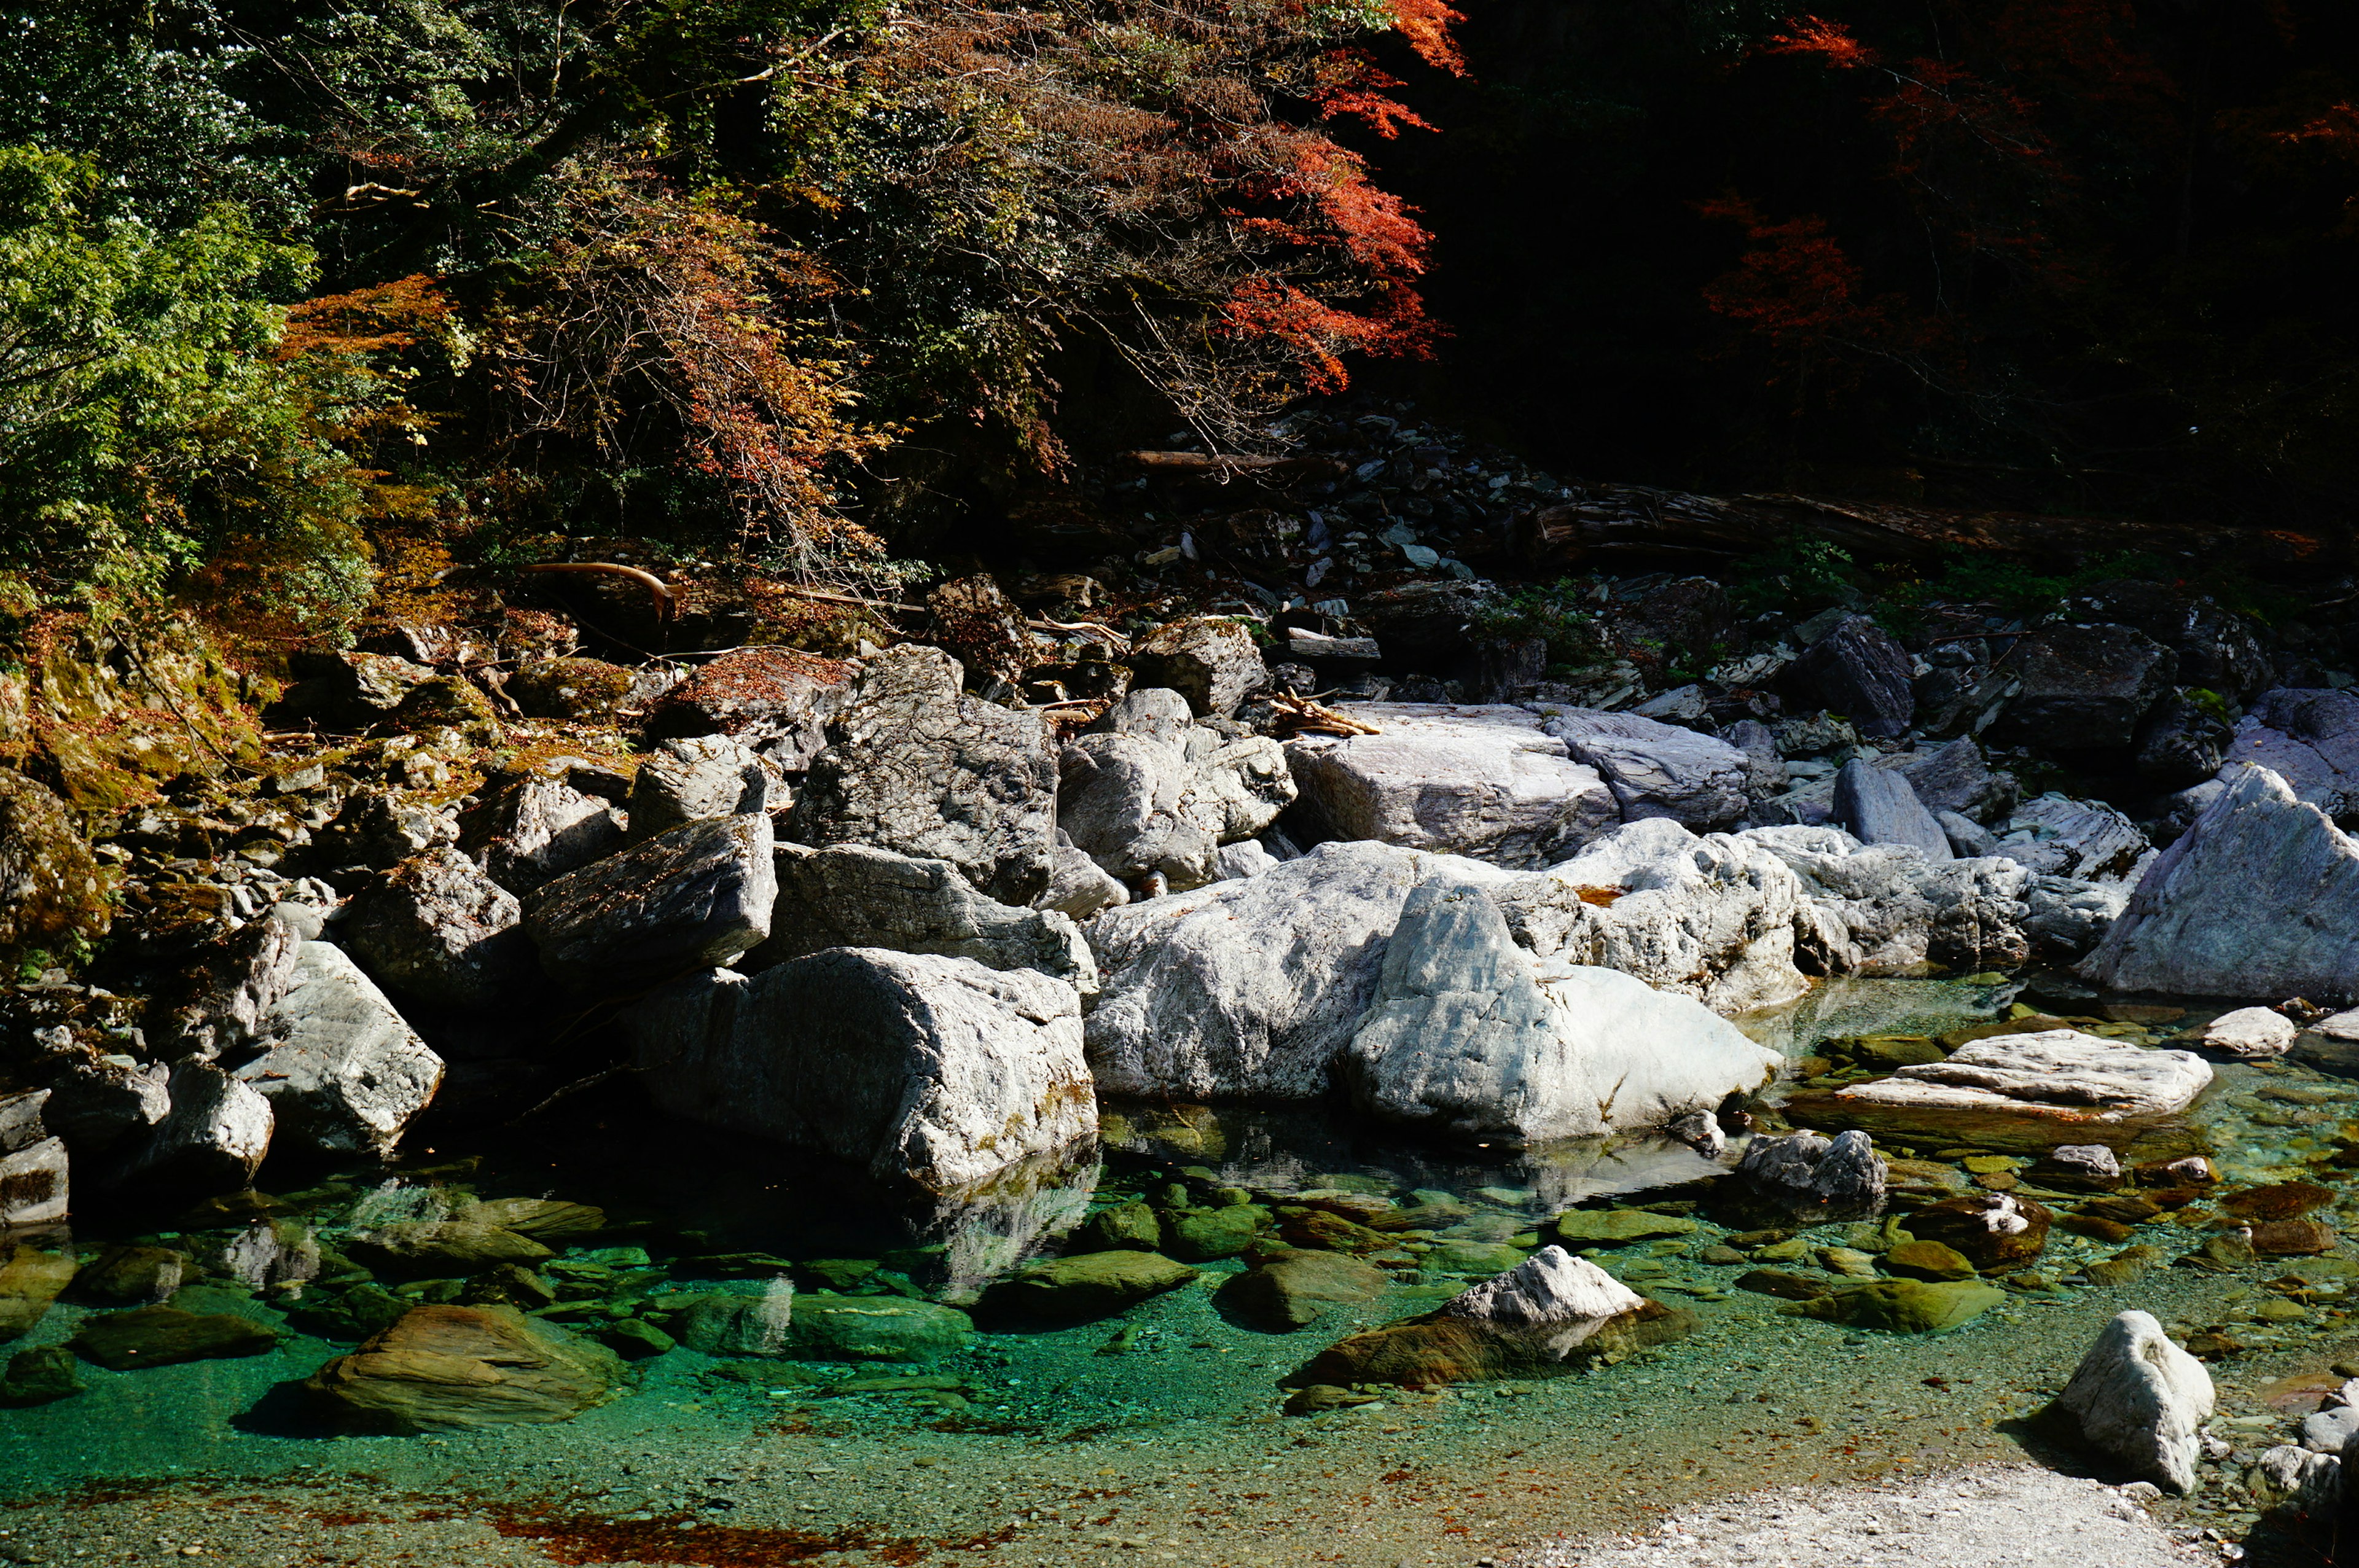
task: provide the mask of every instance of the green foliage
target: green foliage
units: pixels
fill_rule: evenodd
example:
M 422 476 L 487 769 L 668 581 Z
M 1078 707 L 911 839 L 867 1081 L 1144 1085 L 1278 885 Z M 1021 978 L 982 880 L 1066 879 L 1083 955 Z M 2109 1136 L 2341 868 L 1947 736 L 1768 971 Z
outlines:
M 1731 596 L 1741 611 L 1755 614 L 1772 608 L 1812 611 L 1853 600 L 1859 593 L 1851 554 L 1830 542 L 1797 533 L 1778 545 L 1746 559 L 1732 576 Z
M 1552 667 L 1577 667 L 1593 662 L 1604 653 L 1603 633 L 1595 611 L 1580 608 L 1587 585 L 1567 577 L 1549 585 L 1524 585 L 1475 615 L 1475 627 L 1484 637 L 1512 639 L 1543 638 L 1548 645 L 1548 664 Z

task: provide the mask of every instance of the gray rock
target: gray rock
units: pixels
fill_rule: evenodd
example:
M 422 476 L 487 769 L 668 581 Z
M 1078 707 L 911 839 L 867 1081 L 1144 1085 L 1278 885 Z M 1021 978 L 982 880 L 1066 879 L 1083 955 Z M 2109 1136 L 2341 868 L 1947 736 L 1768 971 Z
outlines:
M 1573 759 L 1596 769 L 1611 787 L 1623 822 L 1668 817 L 1701 832 L 1729 827 L 1746 814 L 1753 765 L 1746 754 L 1720 740 L 1636 715 L 1557 708 L 1531 704 L 1543 716 L 1545 731 L 1563 741 Z
M 2082 967 L 2082 977 L 2109 989 L 2276 1000 L 2297 995 L 2337 1002 L 2359 1000 L 2359 846 L 2267 769 L 2252 768 L 2232 782 L 2191 828 L 2148 866 L 2121 917 Z
M 1760 1192 L 1771 1196 L 1847 1206 L 1871 1205 L 1884 1197 L 1889 1169 L 1865 1132 L 1847 1131 L 1831 1140 L 1807 1130 L 1782 1138 L 1755 1138 L 1739 1162 L 1738 1174 Z
M 433 668 L 391 655 L 354 652 L 299 654 L 293 662 L 293 671 L 299 678 L 282 699 L 282 708 L 289 714 L 314 718 L 331 726 L 362 729 L 390 714 L 412 690 L 436 676 Z
M 1871 619 L 1850 615 L 1804 650 L 1792 667 L 1792 676 L 1822 706 L 1853 720 L 1861 734 L 1877 738 L 1897 737 L 1907 730 L 1914 712 L 1913 662 L 1905 650 Z
M 1902 1066 L 1891 1076 L 1839 1089 L 1837 1098 L 1857 1105 L 1921 1110 L 1973 1112 L 2006 1119 L 2045 1121 L 2066 1129 L 2162 1117 L 2181 1110 L 2212 1080 L 2212 1068 L 2192 1053 L 2119 1044 L 2066 1028 L 1969 1041 L 1943 1061 Z
M 1935 813 L 1935 819 L 1946 838 L 1953 858 L 1983 858 L 1997 853 L 1997 838 L 1975 820 L 1953 811 L 1944 810 Z
M 1330 842 L 1265 874 L 1110 909 L 1090 923 L 1085 933 L 1104 973 L 1103 989 L 1086 1023 L 1090 1059 L 1101 1091 L 1196 1100 L 1216 1098 L 1316 1098 L 1328 1089 L 1333 1066 L 1376 993 L 1386 948 L 1411 888 L 1440 874 L 1495 885 L 1509 879 L 1488 864 L 1367 842 Z
M 43 1119 L 73 1150 L 87 1158 L 146 1132 L 163 1120 L 171 1107 L 166 1084 L 169 1072 L 163 1063 L 132 1064 L 122 1058 L 70 1061 L 51 1080 Z
M 1890 975 L 1905 973 L 1928 960 L 1970 972 L 2015 967 L 2028 956 L 2029 941 L 2021 927 L 2030 873 L 2010 860 L 1992 858 L 1929 862 L 1912 845 L 1862 846 L 1847 833 L 1829 827 L 1781 827 L 1749 830 L 1737 836 L 1771 850 L 1800 877 L 1811 917 L 1799 946 L 1816 968 L 1826 974 Z
M 1278 861 L 1259 841 L 1249 839 L 1223 847 L 1219 851 L 1216 865 L 1216 880 L 1234 880 L 1260 875 L 1277 865 Z
M 264 1095 L 275 1111 L 278 1145 L 328 1154 L 390 1155 L 409 1122 L 430 1102 L 441 1080 L 443 1065 L 341 947 L 314 941 L 302 946 L 294 982 L 264 1023 L 260 1054 L 236 1065 L 232 1076 Z
M 2010 742 L 2038 750 L 2071 753 L 2129 749 L 2146 715 L 2172 690 L 2178 661 L 2171 651 L 2134 628 L 2117 624 L 2044 626 L 2019 646 L 2013 667 L 2022 687 L 2009 705 L 1999 729 Z
M 1071 843 L 1070 837 L 1060 828 L 1053 854 L 1053 870 L 1049 886 L 1033 901 L 1036 908 L 1063 912 L 1077 921 L 1086 922 L 1104 909 L 1129 903 L 1129 889 L 1097 865 L 1096 861 Z
M 1536 958 L 1514 943 L 1505 918 L 1480 889 L 1446 878 L 1424 883 L 1409 893 L 1386 952 L 1376 991 L 1350 1044 L 1344 1071 L 1356 1106 L 1376 1118 L 1455 1134 L 1539 1141 L 1661 1126 L 1758 1087 L 1771 1076 L 1779 1059 L 1697 1002 L 1612 970 Z
M 379 786 L 358 790 L 346 800 L 331 823 L 316 837 L 328 865 L 380 871 L 429 849 L 456 840 L 458 829 L 453 820 Z
M 783 790 L 759 756 L 737 741 L 721 734 L 665 741 L 646 757 L 634 779 L 628 812 L 630 839 L 640 842 L 694 820 L 766 813 L 770 808 L 774 790 Z
M 1307 664 L 1353 668 L 1375 665 L 1383 657 L 1379 643 L 1373 638 L 1331 636 L 1299 627 L 1288 630 L 1286 652 L 1290 658 Z
M 1094 1136 L 1096 1103 L 1082 1053 L 1080 1000 L 1071 986 L 1031 971 L 995 971 L 967 958 L 842 947 L 797 959 L 751 978 L 719 969 L 679 981 L 634 1008 L 622 1021 L 652 1097 L 670 1112 L 862 1164 L 875 1177 L 941 1192 L 980 1181 L 1014 1163 Z
M 1731 725 L 1722 739 L 1745 755 L 1745 794 L 1753 808 L 1782 793 L 1788 786 L 1788 765 L 1777 750 L 1773 732 L 1760 721 L 1748 719 Z
M 1894 768 L 1908 780 L 1921 803 L 1933 812 L 1952 811 L 1979 822 L 1987 822 L 2014 808 L 2018 792 L 2013 775 L 1991 771 L 1978 745 L 1970 738 L 1960 738 L 1934 749 L 1892 754 L 1873 760 L 1878 766 Z
M 2311 746 L 2332 766 L 2345 776 L 2359 777 L 2359 696 L 2345 690 L 2312 688 L 2278 688 L 2265 693 L 2255 702 L 2255 710 L 2266 724 Z
M 168 1057 L 210 1060 L 252 1038 L 266 1014 L 292 982 L 302 939 L 293 923 L 272 913 L 213 941 L 200 951 L 169 995 L 155 1027 L 158 1048 Z
M 1266 683 L 1268 673 L 1259 651 L 1243 622 L 1223 618 L 1200 618 L 1171 622 L 1157 629 L 1138 644 L 1130 657 L 1136 686 L 1167 687 L 1182 693 L 1197 717 L 1229 718 L 1245 695 Z
M 1906 776 L 1897 770 L 1877 768 L 1855 759 L 1843 765 L 1837 777 L 1832 800 L 1833 818 L 1864 844 L 1900 844 L 1916 846 L 1930 862 L 1954 859 L 1948 837 L 1930 811 L 1920 802 Z
M 1806 910 L 1804 883 L 1778 856 L 1744 837 L 1717 834 L 1698 838 L 1669 819 L 1652 819 L 1615 828 L 1549 871 L 1516 879 L 1491 892 L 1517 942 L 1539 957 L 1618 970 L 1659 989 L 1691 996 L 1723 1014 L 1769 1005 L 1802 995 L 1810 984 L 1795 965 L 1798 936 L 1817 927 Z
M 1462 855 L 1513 867 L 1538 867 L 1573 851 L 1620 820 L 1620 806 L 1598 771 L 1570 757 L 1563 741 L 1544 732 L 1539 716 L 1517 707 L 1371 703 L 1351 705 L 1352 715 L 1377 727 L 1377 734 L 1343 738 L 1304 736 L 1287 742 L 1286 751 L 1304 806 L 1334 838 L 1375 840 L 1407 849 Z
M 817 850 L 780 843 L 776 859 L 779 892 L 769 938 L 747 956 L 744 967 L 753 971 L 826 948 L 853 946 L 971 958 L 992 969 L 1033 969 L 1062 979 L 1088 997 L 1099 989 L 1095 965 L 1073 919 L 1058 911 L 1013 908 L 982 896 L 947 861 L 920 859 L 856 845 Z
M 494 882 L 519 895 L 532 892 L 555 879 L 618 851 L 625 843 L 625 820 L 606 800 L 553 779 L 527 777 L 462 816 L 458 848 L 480 863 Z
M 2184 1493 L 2195 1487 L 2202 1423 L 2213 1414 L 2213 1385 L 2201 1363 L 2170 1340 L 2150 1314 L 2131 1310 L 2118 1314 L 2102 1330 L 2056 1403 L 2078 1421 L 2083 1439 L 2092 1447 L 2170 1490 Z
M 522 911 L 516 898 L 458 850 L 444 846 L 413 859 L 354 899 L 339 930 L 342 940 L 381 982 L 406 999 L 430 1006 L 456 1010 L 513 1009 L 528 1003 L 539 989 L 534 950 L 520 928 Z
M 2221 773 L 2210 784 L 2194 785 L 2185 795 L 2191 796 L 2240 774 L 2246 768 L 2265 768 L 2280 777 L 2300 800 L 2314 806 L 2332 819 L 2347 821 L 2359 805 L 2359 779 L 2334 767 L 2312 746 L 2262 723 L 2257 714 L 2246 714 L 2227 747 Z
M 777 892 L 770 819 L 751 815 L 690 822 L 544 887 L 527 916 L 524 928 L 538 950 L 544 973 L 568 989 L 582 995 L 614 995 L 645 988 L 689 969 L 732 963 L 768 936 Z
M 2228 725 L 2180 692 L 2162 698 L 2141 722 L 2136 737 L 2135 762 L 2139 774 L 2156 787 L 2168 790 L 2191 786 L 2212 777 L 2225 760 L 2234 734 Z
M 45 1120 L 45 1113 L 53 1098 L 51 1091 L 45 1088 L 0 1095 L 0 1153 L 16 1152 L 46 1139 L 50 1133 Z
M 1236 741 L 1192 725 L 1186 698 L 1167 688 L 1133 690 L 1093 728 L 1060 751 L 1059 829 L 1113 877 L 1129 882 L 1159 871 L 1170 888 L 1184 891 L 1215 879 L 1218 846 L 1261 832 L 1297 795 L 1285 753 L 1274 741 L 1254 735 Z
M 2120 881 L 2093 882 L 2067 877 L 2042 875 L 2034 877 L 2025 893 L 2026 914 L 2022 927 L 2040 952 L 2054 957 L 2078 959 L 2098 946 L 2127 906 L 2133 884 Z
M 241 1188 L 248 1184 L 270 1148 L 275 1122 L 271 1103 L 251 1085 L 234 1078 L 208 1063 L 191 1061 L 173 1069 L 168 1087 L 171 1108 L 117 1176 L 124 1183 L 196 1195 Z
M 0 1233 L 11 1227 L 49 1225 L 67 1219 L 71 1209 L 70 1154 L 64 1139 L 51 1136 L 0 1156 Z
M 2038 874 L 2069 876 L 2091 882 L 2135 879 L 2151 848 L 2144 833 L 2125 814 L 2103 803 L 2077 800 L 2051 792 L 2022 804 L 1999 830 L 1996 852 Z
M 1011 905 L 1029 903 L 1048 887 L 1053 868 L 1058 773 L 1046 730 L 1037 714 L 1006 708 L 962 694 L 962 667 L 940 650 L 902 644 L 872 660 L 861 675 L 852 701 L 826 724 L 827 748 L 814 758 L 795 806 L 793 838 L 816 847 L 864 842 L 906 854 L 951 860 L 979 891 Z

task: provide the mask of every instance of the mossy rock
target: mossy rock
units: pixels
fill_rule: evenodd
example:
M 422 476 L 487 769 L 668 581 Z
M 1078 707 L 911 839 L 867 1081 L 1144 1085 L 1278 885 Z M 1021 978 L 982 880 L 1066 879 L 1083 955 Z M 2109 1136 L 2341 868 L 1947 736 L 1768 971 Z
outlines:
M 362 1282 L 338 1292 L 307 1289 L 301 1296 L 287 1305 L 288 1320 L 301 1331 L 327 1339 L 358 1342 L 388 1329 L 412 1304 L 374 1282 Z
M 640 677 L 628 668 L 593 658 L 564 657 L 525 665 L 508 682 L 506 690 L 523 712 L 531 717 L 575 722 L 595 722 L 612 719 L 628 703 Z
M 434 1305 L 415 1308 L 353 1353 L 329 1361 L 303 1385 L 329 1422 L 350 1431 L 404 1434 L 564 1421 L 612 1397 L 622 1379 L 621 1362 L 612 1350 L 552 1325 L 526 1318 L 511 1307 Z
M 1444 1275 L 1489 1277 L 1512 1270 L 1524 1262 L 1527 1255 L 1523 1249 L 1504 1242 L 1458 1240 L 1441 1242 L 1420 1257 L 1420 1272 Z
M 105 880 L 89 845 L 75 826 L 63 801 L 48 788 L 15 771 L 0 767 L 0 964 L 12 968 L 34 952 L 58 959 L 81 954 L 106 934 L 112 920 Z
M 1339 1306 L 1373 1301 L 1387 1288 L 1390 1277 L 1371 1264 L 1337 1253 L 1287 1249 L 1269 1257 L 1251 1271 L 1232 1277 L 1216 1293 L 1215 1300 L 1222 1312 L 1251 1327 L 1269 1332 L 1288 1332 L 1304 1327 Z
M 1904 1334 L 1937 1334 L 1955 1329 L 2006 1298 L 2005 1291 L 1978 1281 L 1934 1282 L 1897 1279 L 1843 1287 L 1784 1310 L 1825 1322 Z
M 367 1264 L 401 1275 L 471 1274 L 502 1264 L 535 1265 L 553 1256 L 550 1249 L 531 1238 L 495 1226 L 460 1221 L 416 1221 L 393 1225 L 367 1234 L 353 1236 L 346 1244 L 351 1254 Z
M 1574 1210 L 1560 1215 L 1551 1227 L 1556 1238 L 1569 1249 L 1625 1246 L 1637 1241 L 1690 1236 L 1699 1228 L 1695 1221 L 1680 1217 L 1660 1215 L 1635 1209 L 1617 1209 L 1602 1211 Z
M 458 730 L 484 743 L 496 743 L 502 733 L 495 710 L 486 694 L 462 676 L 439 676 L 417 685 L 386 717 L 386 724 L 405 733 L 444 727 Z
M 794 1357 L 803 1359 L 932 1362 L 964 1347 L 973 1330 L 973 1319 L 963 1311 L 934 1303 L 887 1295 L 851 1297 L 812 1292 L 795 1297 L 791 1335 Z
M 1164 1252 L 1185 1262 L 1201 1262 L 1233 1257 L 1244 1252 L 1270 1218 L 1269 1210 L 1250 1205 L 1232 1205 L 1214 1208 L 1170 1212 L 1164 1215 L 1161 1234 Z
M 1932 1037 L 1909 1035 L 1867 1035 L 1848 1041 L 1846 1054 L 1861 1065 L 1887 1070 L 1908 1065 L 1927 1065 L 1945 1060 L 1948 1054 Z
M 1136 1199 L 1099 1211 L 1076 1229 L 1068 1246 L 1072 1252 L 1119 1250 L 1154 1251 L 1160 1244 L 1162 1228 L 1160 1217 L 1146 1201 Z
M 1111 1250 L 1069 1256 L 1036 1264 L 989 1287 L 980 1303 L 985 1313 L 1016 1319 L 1076 1323 L 1112 1315 L 1155 1295 L 1192 1282 L 1201 1271 L 1154 1252 Z
M 42 1346 L 20 1351 L 10 1358 L 4 1376 L 0 1376 L 0 1408 L 25 1408 L 55 1402 L 82 1390 L 74 1356 L 63 1346 Z
M 1965 1281 L 1974 1278 L 1977 1271 L 1973 1262 L 1949 1245 L 1934 1241 L 1912 1241 L 1890 1249 L 1884 1258 L 1885 1266 L 1896 1275 L 1933 1282 Z
M 169 1306 L 153 1306 L 93 1317 L 84 1322 L 68 1344 L 79 1356 L 115 1371 L 133 1371 L 197 1360 L 260 1355 L 277 1347 L 278 1332 L 253 1319 L 229 1313 L 198 1314 Z
M 1497 1326 L 1462 1317 L 1430 1314 L 1350 1336 L 1329 1347 L 1284 1381 L 1288 1387 L 1389 1383 L 1416 1388 L 1476 1381 L 1560 1376 L 1595 1364 L 1614 1364 L 1645 1348 L 1686 1337 L 1698 1325 L 1693 1314 L 1652 1301 L 1597 1324 L 1575 1340 L 1560 1326 L 1523 1329 Z
M 19 1244 L 0 1267 L 0 1343 L 17 1338 L 30 1331 L 47 1314 L 53 1301 L 73 1281 L 79 1265 L 71 1254 Z
M 653 1358 L 676 1347 L 678 1342 L 662 1329 L 641 1318 L 625 1318 L 606 1325 L 594 1332 L 594 1337 L 627 1361 Z

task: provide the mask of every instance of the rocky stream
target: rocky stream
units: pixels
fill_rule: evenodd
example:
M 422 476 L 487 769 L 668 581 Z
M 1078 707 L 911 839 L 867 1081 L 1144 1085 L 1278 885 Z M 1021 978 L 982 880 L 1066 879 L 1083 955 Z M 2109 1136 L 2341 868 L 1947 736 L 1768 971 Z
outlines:
M 785 619 L 684 567 L 585 551 L 579 573 L 456 580 L 355 648 L 249 673 L 184 623 L 91 632 L 46 645 L 0 691 L 0 937 L 20 964 L 0 1009 L 0 1561 L 252 1563 L 1503 1564 L 2330 1561 L 2359 1379 L 2359 703 L 2334 583 L 2266 620 L 2169 574 L 2072 579 L 2040 612 L 1963 593 L 1812 604 L 1791 581 L 1536 558 L 1531 518 L 1595 499 L 1394 409 L 1299 416 L 1294 458 L 1249 473 L 1177 449 L 1099 475 L 1102 518 L 1035 520 L 1026 548 L 1097 568 L 952 576 L 913 601 L 817 596 L 829 620 Z

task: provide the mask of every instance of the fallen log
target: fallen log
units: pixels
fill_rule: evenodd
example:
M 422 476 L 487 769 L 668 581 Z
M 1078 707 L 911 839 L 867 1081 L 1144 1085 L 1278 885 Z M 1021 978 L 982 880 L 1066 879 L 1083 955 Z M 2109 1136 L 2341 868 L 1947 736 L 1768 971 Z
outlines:
M 1855 562 L 1931 564 L 1957 553 L 2042 565 L 2082 565 L 2126 553 L 2151 555 L 2173 566 L 2195 568 L 2209 560 L 2232 560 L 2245 569 L 2277 578 L 2344 570 L 2353 554 L 2348 537 L 2287 529 L 2252 529 L 2001 512 L 1971 512 L 1837 501 L 1780 493 L 1718 497 L 1636 486 L 1595 485 L 1577 488 L 1570 501 L 1518 514 L 1508 524 L 1509 549 L 1519 564 L 1538 571 L 1605 569 L 1640 564 L 1714 568 L 1801 537 L 1821 539 L 1845 550 Z
M 1171 450 L 1134 450 L 1116 454 L 1112 460 L 1115 468 L 1141 471 L 1152 477 L 1208 480 L 1223 483 L 1234 478 L 1335 477 L 1344 472 L 1344 465 L 1334 459 L 1306 455 L 1278 456 L 1243 454 L 1213 454 Z

